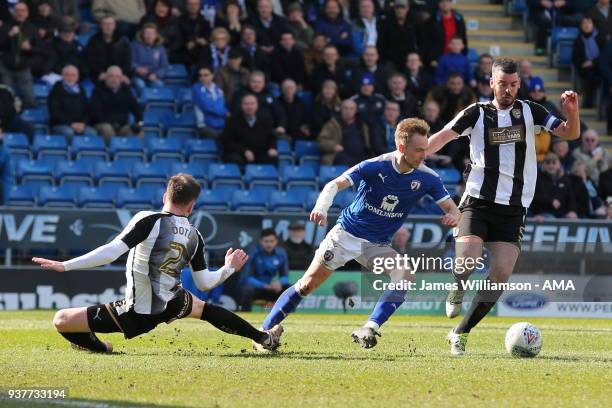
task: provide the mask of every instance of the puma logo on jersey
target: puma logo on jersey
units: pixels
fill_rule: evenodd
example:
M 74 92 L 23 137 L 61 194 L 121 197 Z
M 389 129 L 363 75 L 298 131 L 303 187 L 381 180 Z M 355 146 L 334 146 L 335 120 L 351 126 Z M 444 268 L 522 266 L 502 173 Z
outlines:
M 93 318 L 93 320 L 99 319 L 97 320 L 102 320 L 100 316 L 99 316 L 101 309 L 99 306 L 97 309 L 96 315 Z
M 381 179 L 384 184 L 385 178 L 388 176 L 384 176 L 380 173 L 378 173 L 378 175 Z

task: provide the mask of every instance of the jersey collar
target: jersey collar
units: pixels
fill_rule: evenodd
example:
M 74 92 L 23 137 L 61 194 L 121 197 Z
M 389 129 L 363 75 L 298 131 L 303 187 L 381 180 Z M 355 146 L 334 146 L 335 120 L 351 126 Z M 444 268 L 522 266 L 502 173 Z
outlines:
M 413 168 L 406 172 L 402 173 L 397 166 L 397 165 L 395 161 L 395 156 L 394 154 L 391 161 L 393 169 L 399 174 L 402 175 L 411 174 L 414 170 L 414 168 Z

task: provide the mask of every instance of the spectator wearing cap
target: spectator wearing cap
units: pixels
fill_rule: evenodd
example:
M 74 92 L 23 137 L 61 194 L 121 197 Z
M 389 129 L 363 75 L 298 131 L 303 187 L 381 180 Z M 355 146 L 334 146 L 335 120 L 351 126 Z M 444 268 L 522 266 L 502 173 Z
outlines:
M 379 60 L 379 56 L 377 48 L 374 46 L 366 46 L 362 53 L 359 65 L 356 69 L 353 70 L 353 76 L 355 79 L 354 89 L 357 90 L 360 85 L 359 83 L 363 74 L 368 73 L 372 74 L 374 78 L 375 91 L 381 94 L 385 93 L 387 89 L 387 80 L 392 73 L 392 69 L 388 63 Z
M 64 135 L 70 141 L 76 135 L 97 135 L 96 130 L 87 125 L 90 121 L 90 111 L 89 102 L 83 88 L 79 83 L 79 73 L 78 68 L 72 65 L 67 65 L 62 70 L 62 80 L 56 83 L 53 87 L 49 95 L 47 102 L 52 133 Z
M 342 102 L 340 114 L 338 118 L 332 117 L 323 127 L 317 139 L 319 148 L 323 152 L 321 163 L 327 165 L 343 165 L 352 166 L 370 157 L 371 152 L 370 131 L 366 123 L 359 118 L 357 114 L 357 104 L 351 98 Z
M 302 8 L 299 2 L 294 2 L 289 5 L 287 9 L 288 27 L 294 34 L 296 42 L 296 47 L 303 52 L 309 49 L 311 43 L 314 37 L 314 29 L 306 22 Z
M 289 269 L 292 270 L 304 271 L 307 269 L 311 259 L 314 254 L 314 247 L 305 242 L 305 227 L 303 222 L 295 221 L 292 221 L 288 227 L 289 235 L 288 239 L 282 244 L 287 254 L 289 263 Z
M 89 73 L 92 80 L 104 82 L 107 69 L 112 66 L 118 66 L 124 74 L 130 72 L 131 68 L 131 54 L 130 45 L 126 39 L 116 30 L 116 23 L 115 18 L 111 16 L 107 16 L 100 20 L 100 31 L 92 36 L 85 49 L 85 53 L 86 59 L 89 65 Z M 122 80 L 125 84 L 129 83 L 129 79 L 124 75 Z
M 592 19 L 595 26 L 597 30 L 601 33 L 609 40 L 612 36 L 612 12 L 610 4 L 610 0 L 599 0 L 584 14 L 588 17 Z
M 203 67 L 198 70 L 198 80 L 192 87 L 192 95 L 198 130 L 199 135 L 203 137 L 218 138 L 222 132 L 228 112 L 226 108 L 224 95 L 222 90 L 213 80 L 213 71 L 208 67 Z
M 192 65 L 196 63 L 198 55 L 201 51 L 208 43 L 208 39 L 211 33 L 212 29 L 209 22 L 204 18 L 200 12 L 200 0 L 185 0 L 185 12 L 179 17 L 178 24 L 181 35 L 185 47 L 183 51 L 185 57 L 185 61 L 188 65 Z
M 424 49 L 425 59 L 430 67 L 435 68 L 438 66 L 438 62 L 441 56 L 453 52 L 449 44 L 454 37 L 458 37 L 462 39 L 464 47 L 460 52 L 467 56 L 467 49 L 468 45 L 465 21 L 462 15 L 453 9 L 451 0 L 442 0 L 438 2 L 438 9 L 436 13 L 431 16 L 424 26 L 428 28 L 427 34 L 428 46 Z
M 556 137 L 554 137 L 552 141 L 552 146 L 551 148 L 552 152 L 556 154 L 559 159 L 561 165 L 565 172 L 569 173 L 575 160 L 570 149 L 569 144 L 566 140 Z
M 476 97 L 471 89 L 465 85 L 462 75 L 451 71 L 445 84 L 440 85 L 432 89 L 427 96 L 426 101 L 432 99 L 436 101 L 440 107 L 440 117 L 443 122 L 447 123 L 453 119 L 458 113 L 476 101 Z
M 374 80 L 374 76 L 370 73 L 364 73 L 361 77 L 361 85 L 357 94 L 350 98 L 357 104 L 357 108 L 360 118 L 364 120 L 368 126 L 372 126 L 379 121 L 384 109 L 385 99 L 383 95 L 375 93 Z
M 270 0 L 257 0 L 257 10 L 256 15 L 253 15 L 250 20 L 250 24 L 254 27 L 257 33 L 257 42 L 266 54 L 271 54 L 277 44 L 279 43 L 281 34 L 282 33 L 288 30 L 288 24 L 284 18 L 274 13 L 272 4 Z
M 310 88 L 313 93 L 319 93 L 322 85 L 325 81 L 330 80 L 334 81 L 338 85 L 339 91 L 339 95 L 344 98 L 349 96 L 351 89 L 350 82 L 351 72 L 345 67 L 344 63 L 340 60 L 340 56 L 337 48 L 333 44 L 329 44 L 324 47 L 322 54 L 322 63 L 316 66 L 311 76 L 311 84 Z
M 306 83 L 306 74 L 303 54 L 295 45 L 295 38 L 292 31 L 286 31 L 281 34 L 279 45 L 273 50 L 271 59 L 275 62 L 271 66 L 271 80 L 279 85 L 286 79 L 292 79 L 301 87 Z
M 146 23 L 154 23 L 157 27 L 160 36 L 162 40 L 162 45 L 166 48 L 169 62 L 173 64 L 181 64 L 185 62 L 186 57 L 184 53 L 184 41 L 182 37 L 177 17 L 174 16 L 172 10 L 172 4 L 170 0 L 154 0 L 150 12 L 141 19 L 140 24 L 141 28 Z
M 576 160 L 585 163 L 589 177 L 595 182 L 597 182 L 601 173 L 606 171 L 610 166 L 612 158 L 607 149 L 600 145 L 599 140 L 599 135 L 595 129 L 588 129 L 582 133 L 580 148 L 575 149 L 572 154 Z
M 418 102 L 416 98 L 407 88 L 407 82 L 405 77 L 400 73 L 395 73 L 388 77 L 387 83 L 388 87 L 385 96 L 387 100 L 389 100 L 399 103 L 401 117 L 406 118 L 416 116 L 418 112 Z
M 343 18 L 343 12 L 341 4 L 338 0 L 326 0 L 324 7 L 324 15 L 316 21 L 315 28 L 316 32 L 324 34 L 330 43 L 336 46 L 339 51 L 342 55 L 346 55 L 352 52 L 353 48 L 352 29 L 351 25 Z
M 450 72 L 456 72 L 460 74 L 466 84 L 470 84 L 471 87 L 475 87 L 476 85 L 470 63 L 467 57 L 462 52 L 464 48 L 464 44 L 462 38 L 458 36 L 454 36 L 449 43 L 449 52 L 446 54 L 441 56 L 438 63 L 434 77 L 434 84 L 440 84 L 445 83 Z
M 342 101 L 339 96 L 337 84 L 331 80 L 327 80 L 322 85 L 320 93 L 314 98 L 310 124 L 311 134 L 318 135 L 324 125 L 334 116 L 339 114 Z
M 593 107 L 594 97 L 595 92 L 601 81 L 599 74 L 599 58 L 605 42 L 605 35 L 601 33 L 594 27 L 593 22 L 589 17 L 583 17 L 580 24 L 580 34 L 575 40 L 572 52 L 572 63 L 578 72 L 583 95 L 583 107 L 588 108 Z
M 424 67 L 419 54 L 414 52 L 407 55 L 405 66 L 403 71 L 407 80 L 407 88 L 410 93 L 416 97 L 419 105 L 423 103 L 432 85 L 433 80 L 431 75 Z
M 63 68 L 67 65 L 74 65 L 80 73 L 80 77 L 84 78 L 88 76 L 87 64 L 85 60 L 84 47 L 76 38 L 74 24 L 67 20 L 62 20 L 58 30 L 58 34 L 53 40 L 53 52 L 55 56 L 53 72 L 57 74 L 61 74 Z
M 227 64 L 215 72 L 214 77 L 214 81 L 222 90 L 228 106 L 231 106 L 233 96 L 239 89 L 247 86 L 250 73 L 249 70 L 242 66 L 242 51 L 238 48 L 232 48 L 229 52 Z
M 156 25 L 152 23 L 146 23 L 138 33 L 135 40 L 131 44 L 131 63 L 133 74 L 132 79 L 136 88 L 141 91 L 146 87 L 164 87 L 163 80 L 167 72 L 169 64 L 167 54 L 165 49 L 161 44 L 161 40 L 158 34 Z
M 254 27 L 249 25 L 244 25 L 242 29 L 240 47 L 243 54 L 242 65 L 250 71 L 258 70 L 265 72 L 270 72 L 270 65 L 269 56 L 261 48 L 258 44 L 256 31 Z
M 362 47 L 376 47 L 378 38 L 378 30 L 377 26 L 378 22 L 375 12 L 375 6 L 373 0 L 359 0 L 358 4 L 359 14 L 358 18 L 353 22 L 353 31 L 359 33 L 361 41 Z M 359 52 L 362 50 L 357 50 L 355 51 Z
M 245 311 L 251 311 L 253 300 L 263 300 L 271 302 L 275 301 L 281 293 L 290 286 L 288 278 L 289 267 L 288 256 L 284 248 L 278 245 L 278 237 L 272 228 L 262 230 L 260 237 L 259 244 L 254 250 L 249 253 L 248 260 L 241 273 L 241 279 L 243 283 L 240 288 L 240 310 Z
M 578 218 L 575 211 L 576 205 L 572 184 L 567 174 L 563 170 L 557 157 L 554 153 L 550 153 L 545 156 L 543 167 L 538 173 L 534 197 L 529 210 L 539 219 L 556 217 L 559 218 Z
M 227 64 L 231 48 L 230 44 L 230 35 L 226 28 L 218 27 L 213 30 L 211 37 L 211 42 L 207 45 L 198 53 L 197 64 L 199 67 L 206 66 L 211 68 L 213 72 L 216 72 Z
M 484 75 L 479 77 L 477 81 L 476 93 L 477 101 L 480 102 L 489 102 L 493 100 L 493 90 L 490 85 L 491 75 Z
M 310 138 L 310 130 L 308 124 L 308 116 L 306 107 L 303 101 L 296 95 L 297 91 L 297 85 L 295 81 L 288 78 L 283 81 L 281 85 L 281 94 L 278 98 L 278 103 L 283 110 L 286 121 L 285 135 L 291 140 L 306 139 Z
M 419 41 L 419 25 L 415 13 L 411 12 L 408 0 L 395 0 L 393 4 L 393 9 L 388 17 L 382 22 L 378 31 L 378 37 L 377 46 L 382 59 L 393 63 L 397 67 L 404 65 L 407 55 L 413 52 L 419 52 L 421 48 Z

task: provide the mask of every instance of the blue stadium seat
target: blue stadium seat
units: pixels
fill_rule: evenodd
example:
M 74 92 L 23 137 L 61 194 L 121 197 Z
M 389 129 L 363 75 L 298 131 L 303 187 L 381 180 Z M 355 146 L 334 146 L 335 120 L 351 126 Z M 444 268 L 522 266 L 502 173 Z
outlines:
M 139 187 L 145 184 L 149 184 L 164 185 L 168 179 L 169 169 L 168 165 L 161 163 L 136 163 L 132 168 L 133 185 Z
M 189 87 L 180 87 L 175 90 L 176 100 L 179 110 L 182 112 L 193 108 L 193 98 L 192 89 Z
M 8 199 L 6 201 L 6 205 L 10 206 L 27 207 L 32 207 L 36 205 L 36 197 L 32 190 L 28 184 L 22 185 L 14 185 L 10 187 Z
M 468 47 L 468 52 L 467 56 L 469 61 L 472 65 L 477 64 L 480 56 L 479 55 L 478 51 L 474 48 L 472 47 Z
M 135 136 L 127 136 L 125 137 L 112 137 L 108 149 L 115 161 L 116 159 L 128 157 L 137 157 L 141 159 L 140 161 L 146 161 L 145 147 L 142 138 Z
M 172 85 L 185 85 L 189 83 L 189 75 L 185 65 L 181 64 L 170 64 L 164 78 L 165 83 Z
M 82 81 L 81 80 L 81 85 L 83 88 L 87 97 L 90 98 L 92 96 L 95 85 L 90 79 L 86 79 Z
M 226 211 L 230 209 L 230 203 L 234 192 L 238 190 L 240 186 L 234 185 L 222 185 L 211 189 L 207 189 L 202 192 L 197 200 L 195 208 L 199 209 L 200 208 L 207 211 Z
M 245 165 L 245 171 L 244 180 L 247 185 L 251 188 L 258 185 L 269 185 L 277 187 L 280 187 L 277 170 L 274 165 L 250 164 Z
M 174 163 L 171 168 L 171 174 L 185 173 L 191 175 L 202 184 L 206 188 L 206 179 L 208 171 L 208 163 L 198 162 L 192 162 L 188 163 Z
M 573 42 L 565 41 L 559 41 L 555 55 L 555 67 L 567 67 L 571 66 L 572 62 L 573 46 Z
M 347 170 L 348 170 L 348 166 L 342 166 L 322 165 L 319 169 L 319 184 L 321 188 L 326 184 L 332 180 L 336 178 L 342 174 Z
M 22 184 L 29 182 L 38 181 L 43 185 L 53 185 L 54 181 L 52 174 L 51 167 L 41 162 L 35 161 L 20 161 L 16 168 L 16 177 Z
M 45 207 L 76 207 L 76 202 L 75 197 L 78 189 L 72 186 L 67 186 L 42 187 L 39 191 L 38 198 L 38 205 Z
M 219 151 L 215 140 L 211 139 L 188 139 L 185 143 L 185 154 L 187 155 L 189 162 L 198 161 L 202 160 L 208 162 L 212 161 L 216 161 L 219 155 Z
M 22 133 L 4 133 L 2 139 L 4 144 L 9 150 L 11 155 L 11 159 L 16 162 L 23 159 L 31 160 L 33 158 L 32 153 L 30 149 L 30 144 L 28 139 L 26 135 Z
M 225 184 L 225 185 L 230 184 L 238 185 L 242 188 L 244 188 L 244 184 L 241 175 L 240 170 L 237 164 L 229 163 L 213 163 L 209 165 L 208 172 L 208 179 L 212 187 Z
M 157 137 L 162 137 L 165 127 L 164 126 L 165 119 L 168 115 L 173 114 L 172 108 L 167 107 L 151 109 L 151 108 L 143 113 L 143 124 L 142 131 L 146 133 L 153 134 Z
M 168 160 L 172 163 L 177 162 L 182 162 L 183 160 L 182 145 L 178 139 L 170 137 L 166 138 L 149 138 L 147 141 L 147 147 L 149 156 L 152 161 L 157 161 L 161 158 Z
M 55 164 L 54 170 L 54 174 L 57 184 L 62 185 L 70 185 L 89 186 L 93 185 L 93 174 L 92 176 L 93 167 L 91 163 L 87 161 L 77 160 L 79 161 L 60 161 Z
M 571 65 L 571 60 L 573 44 L 579 33 L 579 29 L 576 27 L 555 27 L 551 30 L 551 34 L 548 41 L 549 66 L 566 67 Z
M 68 160 L 69 158 L 68 147 L 66 139 L 63 135 L 35 135 L 32 150 L 39 160 L 45 158 L 49 158 L 48 162 L 51 163 L 56 160 Z
M 174 93 L 171 88 L 167 87 L 147 87 L 142 90 L 141 95 L 141 103 L 145 106 L 145 110 L 153 106 L 164 106 L 172 108 L 174 111 L 175 107 L 175 97 Z
M 43 105 L 45 104 L 51 90 L 51 88 L 48 84 L 42 83 L 36 83 L 33 85 L 34 95 L 36 100 L 39 105 Z
M 321 159 L 321 155 L 318 147 L 317 142 L 311 141 L 307 141 L 299 140 L 295 142 L 295 156 L 299 164 L 303 164 L 305 162 L 312 162 L 318 165 Z
M 94 175 L 99 186 L 106 185 L 110 185 L 116 188 L 127 187 L 131 187 L 130 173 L 131 169 L 126 163 L 118 162 L 97 162 L 94 168 Z
M 294 164 L 293 155 L 289 141 L 285 140 L 277 140 L 277 146 L 279 167 L 286 165 L 290 165 Z
M 313 100 L 313 96 L 311 91 L 300 91 L 296 93 L 299 99 L 300 98 L 303 102 L 305 106 L 308 113 L 310 113 L 312 109 Z
M 511 15 L 517 15 L 522 16 L 524 13 L 528 12 L 528 9 L 526 0 L 512 0 L 511 2 L 509 11 Z
M 196 128 L 196 120 L 194 111 L 190 110 L 186 110 L 186 111 L 165 117 L 165 123 L 168 136 L 177 136 L 183 139 L 194 138 L 198 136 Z
M 115 187 L 112 185 L 105 185 L 98 187 L 84 187 L 79 190 L 77 196 L 77 203 L 79 207 L 92 208 L 114 208 Z
M 275 191 L 270 194 L 269 199 L 269 207 L 270 211 L 287 212 L 300 212 L 304 211 L 304 202 L 300 196 L 293 194 L 289 191 Z
M 101 136 L 75 136 L 72 138 L 71 149 L 72 153 L 77 160 L 86 157 L 91 157 L 91 156 L 104 158 L 103 159 L 108 161 L 109 158 L 104 140 Z
M 283 184 L 286 188 L 296 185 L 312 185 L 315 189 L 318 188 L 316 173 L 313 168 L 309 166 L 303 166 L 294 165 L 290 166 L 284 166 L 281 170 L 281 180 Z
M 267 207 L 267 198 L 263 192 L 259 190 L 253 189 L 251 190 L 238 190 L 233 193 L 232 198 L 232 209 L 238 211 L 266 211 Z
M 154 196 L 157 190 L 158 189 L 151 189 L 147 188 L 143 189 L 139 188 L 134 189 L 132 188 L 120 188 L 117 192 L 115 203 L 118 208 L 135 209 L 153 209 L 153 204 Z
M 453 168 L 437 168 L 433 169 L 440 177 L 444 184 L 458 184 L 461 180 L 461 173 L 457 169 Z
M 48 112 L 46 107 L 41 107 L 37 108 L 29 109 L 24 109 L 21 115 L 22 119 L 33 124 L 37 130 L 42 131 L 45 133 L 49 132 L 48 122 L 49 118 Z
M 85 47 L 88 43 L 92 36 L 96 34 L 98 30 L 91 29 L 90 30 L 84 33 L 80 34 L 76 36 L 77 41 L 83 46 Z
M 310 194 L 314 192 L 318 194 L 318 190 L 311 185 L 295 185 L 285 190 L 290 194 L 299 198 L 303 202 L 301 203 L 306 203 Z

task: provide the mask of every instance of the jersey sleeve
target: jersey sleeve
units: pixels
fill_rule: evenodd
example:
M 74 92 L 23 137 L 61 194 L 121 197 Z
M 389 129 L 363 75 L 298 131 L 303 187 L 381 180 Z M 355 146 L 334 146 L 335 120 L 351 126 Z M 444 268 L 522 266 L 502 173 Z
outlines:
M 370 175 L 374 172 L 374 168 L 377 167 L 376 162 L 371 160 L 366 160 L 354 166 L 343 173 L 342 176 L 346 178 L 352 185 L 359 185 L 359 183 Z
M 205 257 L 205 246 L 204 241 L 199 231 L 194 228 L 197 234 L 197 245 L 193 255 L 190 262 L 191 267 L 192 271 L 203 271 L 208 268 L 207 263 Z
M 533 121 L 535 126 L 539 126 L 545 129 L 550 132 L 554 131 L 562 122 L 562 120 L 558 118 L 551 113 L 543 106 L 535 102 L 530 101 L 526 101 L 531 110 Z
M 444 185 L 440 177 L 437 175 L 432 177 L 432 183 L 428 193 L 434 200 L 437 204 L 450 198 L 450 195 Z
M 480 115 L 480 109 L 478 104 L 472 104 L 456 115 L 454 119 L 447 124 L 444 128 L 446 130 L 452 130 L 460 136 L 464 136 L 470 134 L 476 123 Z
M 161 213 L 142 212 L 138 212 L 132 219 L 125 228 L 118 236 L 116 239 L 120 239 L 131 249 L 146 239 L 151 233 L 157 221 L 161 216 Z

